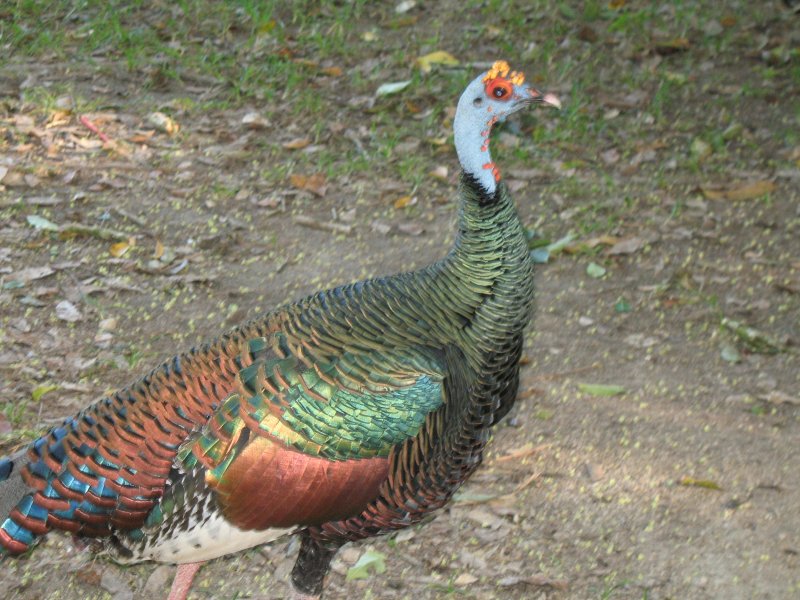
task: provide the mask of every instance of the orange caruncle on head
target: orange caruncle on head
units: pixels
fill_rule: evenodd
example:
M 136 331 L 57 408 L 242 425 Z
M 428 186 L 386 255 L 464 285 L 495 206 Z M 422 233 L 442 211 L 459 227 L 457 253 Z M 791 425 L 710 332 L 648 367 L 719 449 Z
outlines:
M 515 85 L 523 85 L 525 78 L 523 72 L 511 71 L 509 64 L 503 60 L 499 60 L 494 63 L 483 79 L 484 83 L 488 83 L 497 78 L 508 79 L 509 82 Z

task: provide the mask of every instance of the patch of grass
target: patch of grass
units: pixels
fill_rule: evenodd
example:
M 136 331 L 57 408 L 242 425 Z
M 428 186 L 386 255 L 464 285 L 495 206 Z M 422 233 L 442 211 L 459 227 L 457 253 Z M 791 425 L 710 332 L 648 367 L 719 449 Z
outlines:
M 314 55 L 314 63 L 327 60 L 334 63 L 359 52 L 359 47 L 348 25 L 362 14 L 366 2 L 328 3 L 297 2 L 288 7 L 275 1 L 242 0 L 221 2 L 183 0 L 156 8 L 141 0 L 130 2 L 99 2 L 95 0 L 47 2 L 29 0 L 16 2 L 2 11 L 4 18 L 0 20 L 0 38 L 9 50 L 0 60 L 0 66 L 21 57 L 27 59 L 52 55 L 64 60 L 93 65 L 96 70 L 121 65 L 137 77 L 145 76 L 144 89 L 162 87 L 169 81 L 216 81 L 222 88 L 222 94 L 237 102 L 250 98 L 271 101 L 283 95 L 292 114 L 320 113 L 322 100 L 307 84 L 313 65 L 298 64 L 295 55 Z M 289 48 L 285 23 L 300 26 L 292 35 L 292 44 Z
M 10 425 L 15 429 L 25 422 L 27 409 L 30 402 L 30 397 L 22 396 L 21 400 L 5 402 L 2 407 L 2 412 Z

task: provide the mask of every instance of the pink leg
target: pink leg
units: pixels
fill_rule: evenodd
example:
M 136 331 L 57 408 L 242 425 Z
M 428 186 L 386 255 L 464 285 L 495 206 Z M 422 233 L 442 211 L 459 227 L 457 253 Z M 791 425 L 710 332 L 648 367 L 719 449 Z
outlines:
M 189 563 L 178 565 L 176 574 L 167 600 L 186 600 L 189 591 L 195 576 L 203 562 Z

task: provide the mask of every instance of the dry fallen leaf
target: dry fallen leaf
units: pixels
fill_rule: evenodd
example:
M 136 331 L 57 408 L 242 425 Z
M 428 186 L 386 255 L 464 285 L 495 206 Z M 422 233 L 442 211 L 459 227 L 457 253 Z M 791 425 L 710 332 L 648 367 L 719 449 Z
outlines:
M 528 444 L 527 445 L 517 448 L 511 450 L 507 453 L 494 459 L 493 463 L 501 463 L 509 461 L 517 461 L 540 452 L 548 446 L 545 444 L 535 446 Z
M 398 231 L 403 234 L 415 237 L 423 234 L 425 230 L 423 226 L 418 223 L 414 222 L 408 222 L 406 223 L 402 223 L 397 226 Z
M 167 115 L 161 112 L 153 112 L 147 116 L 147 122 L 156 129 L 171 136 L 177 133 L 180 128 L 179 124 L 173 119 Z
M 323 67 L 321 70 L 322 73 L 333 77 L 339 77 L 343 75 L 343 68 L 336 66 L 332 66 L 330 67 Z
M 428 174 L 432 177 L 446 182 L 448 177 L 449 172 L 447 166 L 440 165 L 432 169 Z
M 578 32 L 577 37 L 582 41 L 592 43 L 597 41 L 598 37 L 597 33 L 592 27 L 588 25 L 584 25 Z
M 435 51 L 417 58 L 415 62 L 423 73 L 431 72 L 433 64 L 442 64 L 450 66 L 455 66 L 459 64 L 459 61 L 451 54 L 445 51 Z
M 690 47 L 690 43 L 688 39 L 683 37 L 678 37 L 670 40 L 660 41 L 656 42 L 655 47 L 656 52 L 661 55 L 667 55 L 688 50 Z
M 610 245 L 612 246 L 616 244 L 620 241 L 618 237 L 610 235 L 603 235 L 586 240 L 585 245 L 590 248 L 594 248 L 600 245 Z
M 392 229 L 391 225 L 378 220 L 374 220 L 371 225 L 372 230 L 382 235 L 387 235 Z
M 67 300 L 63 300 L 56 305 L 56 316 L 60 319 L 69 322 L 75 322 L 83 318 L 80 312 L 74 304 Z
M 44 278 L 56 272 L 50 266 L 41 266 L 39 267 L 30 267 L 22 269 L 10 275 L 8 280 L 15 280 L 20 281 L 26 284 L 31 281 Z
M 129 142 L 137 144 L 143 144 L 151 141 L 153 137 L 155 132 L 151 130 L 147 130 L 143 131 L 135 131 L 128 139 Z
M 795 406 L 800 406 L 800 397 L 791 396 L 788 394 L 779 390 L 772 390 L 763 398 L 768 402 L 779 405 L 783 404 Z
M 733 187 L 722 187 L 702 186 L 701 190 L 704 196 L 709 199 L 716 200 L 725 199 L 735 201 L 754 199 L 762 196 L 775 190 L 777 185 L 773 182 L 768 180 L 762 180 L 744 184 Z
M 415 205 L 417 202 L 417 196 L 405 195 L 395 200 L 393 204 L 395 209 L 400 209 Z
M 293 218 L 294 222 L 302 226 L 320 230 L 343 234 L 350 234 L 354 228 L 351 225 L 327 221 L 319 221 L 305 215 L 298 215 Z
M 129 249 L 135 246 L 135 238 L 130 236 L 127 240 L 118 242 L 111 245 L 109 249 L 109 253 L 116 258 L 121 257 L 129 251 Z
M 413 80 L 404 80 L 402 81 L 385 83 L 379 86 L 375 92 L 377 96 L 382 96 L 394 94 L 400 92 L 411 84 Z
M 683 476 L 677 481 L 678 485 L 689 487 L 698 487 L 718 491 L 722 490 L 721 486 L 715 482 L 710 480 L 700 479 L 688 476 Z
M 479 580 L 478 577 L 468 573 L 462 573 L 453 581 L 453 585 L 457 587 L 464 587 L 475 583 Z
M 265 129 L 270 126 L 270 122 L 265 118 L 256 112 L 251 112 L 244 115 L 241 121 L 241 123 L 249 129 L 256 130 Z
M 324 197 L 327 189 L 327 184 L 325 178 L 322 174 L 318 173 L 310 176 L 299 174 L 294 174 L 290 176 L 290 181 L 293 186 L 299 189 L 308 191 L 320 197 Z
M 311 144 L 310 138 L 306 137 L 302 137 L 300 138 L 296 138 L 282 144 L 283 148 L 292 150 L 296 150 L 304 148 Z
M 630 238 L 624 239 L 617 242 L 605 252 L 609 255 L 623 255 L 632 254 L 638 251 L 645 246 L 646 241 L 638 237 L 632 237 Z

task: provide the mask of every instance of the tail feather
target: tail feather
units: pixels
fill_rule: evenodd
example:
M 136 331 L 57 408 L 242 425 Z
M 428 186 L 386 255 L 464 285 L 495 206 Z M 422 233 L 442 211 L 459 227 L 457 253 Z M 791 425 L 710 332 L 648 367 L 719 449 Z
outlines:
M 202 425 L 233 388 L 241 362 L 238 358 L 247 332 L 238 330 L 216 342 L 170 360 L 133 385 L 97 402 L 8 458 L 0 458 L 0 556 L 22 554 L 35 544 L 38 537 L 53 529 L 60 529 L 90 537 L 109 537 L 115 529 L 132 529 L 140 526 L 162 494 L 175 454 L 188 435 Z M 246 356 L 241 359 L 248 365 L 252 358 Z
M 22 499 L 29 495 L 30 489 L 25 483 L 21 474 L 23 468 L 30 462 L 27 454 L 28 448 L 24 448 L 11 456 L 0 460 L 0 516 L 9 515 L 15 509 Z M 34 539 L 34 534 L 28 529 L 19 525 L 9 516 L 0 525 L 0 556 L 6 553 L 17 554 L 25 552 Z

